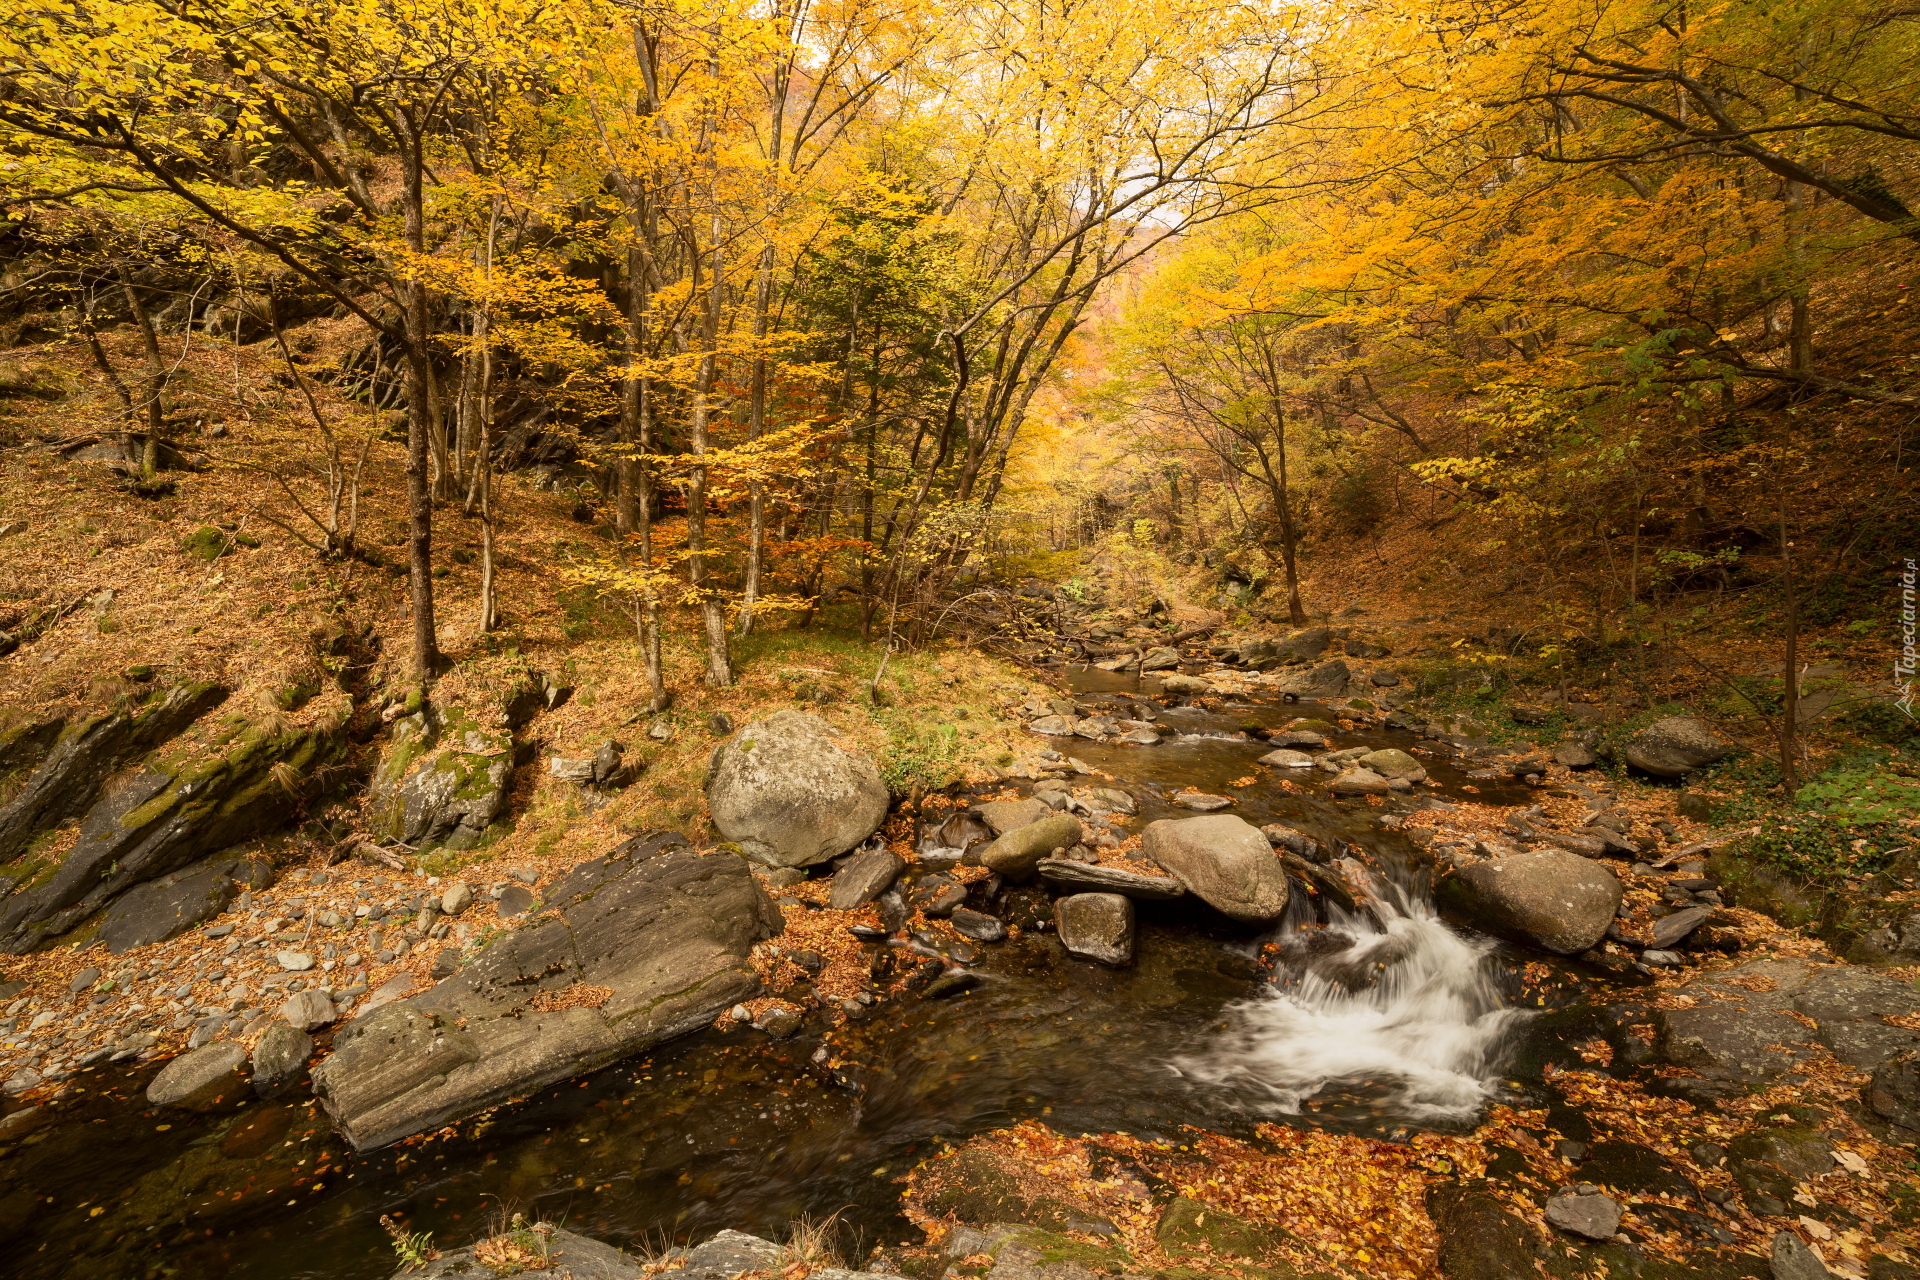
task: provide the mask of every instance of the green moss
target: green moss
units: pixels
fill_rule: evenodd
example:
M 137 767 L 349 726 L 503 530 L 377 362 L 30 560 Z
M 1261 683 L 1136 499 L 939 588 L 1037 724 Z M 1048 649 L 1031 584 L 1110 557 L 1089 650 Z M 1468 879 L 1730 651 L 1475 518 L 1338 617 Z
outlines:
M 209 563 L 232 550 L 228 535 L 213 526 L 202 525 L 183 537 L 181 541 L 182 549 L 196 558 Z

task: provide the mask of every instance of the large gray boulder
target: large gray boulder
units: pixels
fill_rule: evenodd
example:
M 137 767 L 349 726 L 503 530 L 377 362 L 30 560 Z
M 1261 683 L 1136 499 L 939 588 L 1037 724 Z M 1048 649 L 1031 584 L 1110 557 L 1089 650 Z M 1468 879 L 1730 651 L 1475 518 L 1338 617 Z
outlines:
M 1236 658 L 1245 666 L 1256 669 L 1265 669 L 1283 664 L 1303 662 L 1319 656 L 1325 652 L 1330 643 L 1331 633 L 1327 627 L 1315 627 L 1296 631 L 1281 639 L 1257 639 L 1244 641 L 1238 648 Z
M 259 1036 L 252 1053 L 252 1082 L 255 1092 L 262 1097 L 273 1097 L 291 1088 L 307 1077 L 309 1060 L 315 1043 L 307 1033 L 285 1023 L 273 1023 Z
M 737 843 L 746 856 L 773 867 L 810 866 L 838 856 L 863 843 L 884 822 L 890 797 L 877 767 L 867 754 L 841 747 L 831 726 L 818 716 L 798 711 L 783 711 L 745 726 L 716 748 L 708 771 L 705 789 L 714 826 L 726 839 Z
M 245 1047 L 233 1041 L 217 1041 L 191 1051 L 171 1061 L 149 1084 L 145 1097 L 150 1105 L 197 1111 L 212 1111 L 235 1105 L 252 1095 L 251 1082 L 240 1070 L 248 1064 L 249 1056 Z
M 1260 830 L 1237 816 L 1222 814 L 1185 819 L 1166 819 L 1150 823 L 1143 832 L 1142 851 L 1168 871 L 1190 891 L 1231 918 L 1250 923 L 1267 923 L 1280 917 L 1288 902 L 1287 878 L 1281 862 Z
M 473 847 L 501 812 L 511 778 L 514 752 L 511 731 L 503 727 L 487 728 L 465 708 L 425 703 L 418 711 L 395 718 L 389 731 L 389 741 L 369 786 L 374 825 L 382 835 L 410 846 Z
M 1343 660 L 1336 659 L 1318 665 L 1280 682 L 1277 687 L 1279 692 L 1306 699 L 1337 698 L 1346 696 L 1352 679 L 1350 668 Z
M 1675 715 L 1659 720 L 1639 731 L 1627 744 L 1624 754 L 1628 763 L 1647 772 L 1666 777 L 1679 777 L 1724 757 L 1731 748 L 1704 722 L 1692 716 Z
M 1355 765 L 1388 779 L 1404 779 L 1414 782 L 1426 781 L 1428 775 L 1423 765 L 1409 753 L 1395 748 L 1383 748 L 1366 753 L 1356 758 Z
M 1603 938 L 1623 899 L 1621 882 L 1605 867 L 1570 852 L 1555 849 L 1509 856 L 1470 865 L 1441 884 L 1441 902 L 1470 923 L 1492 933 L 1560 954 L 1576 954 L 1590 949 Z
M 987 801 L 974 806 L 972 812 L 985 822 L 995 836 L 1003 835 L 1049 816 L 1054 812 L 1053 807 L 1043 800 L 1030 797 L 1015 801 Z
M 753 943 L 781 932 L 781 916 L 744 861 L 727 853 L 697 854 L 677 835 L 655 831 L 629 841 L 605 857 L 582 864 L 549 889 L 540 916 L 494 942 L 457 973 L 418 995 L 384 1005 L 337 1032 L 333 1054 L 314 1071 L 315 1088 L 336 1124 L 356 1149 L 368 1150 L 432 1128 L 707 1026 L 727 1007 L 757 995 L 761 986 L 748 960 Z

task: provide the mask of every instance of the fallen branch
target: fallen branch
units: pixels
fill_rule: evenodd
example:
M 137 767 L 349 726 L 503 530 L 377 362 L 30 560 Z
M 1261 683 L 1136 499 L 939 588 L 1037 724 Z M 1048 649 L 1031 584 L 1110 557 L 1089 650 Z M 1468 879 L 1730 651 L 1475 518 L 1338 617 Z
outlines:
M 1758 833 L 1760 827 L 1753 827 L 1744 830 L 1723 834 L 1684 846 L 1651 863 L 1651 867 L 1662 868 L 1674 864 L 1681 860 L 1711 851 L 1735 840 Z

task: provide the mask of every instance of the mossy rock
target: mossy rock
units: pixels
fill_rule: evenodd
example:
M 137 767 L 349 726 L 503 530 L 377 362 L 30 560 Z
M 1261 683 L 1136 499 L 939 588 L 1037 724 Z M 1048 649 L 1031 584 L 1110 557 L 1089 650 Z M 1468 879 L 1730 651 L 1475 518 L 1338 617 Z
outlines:
M 1111 1222 L 1063 1198 L 1050 1197 L 1028 1190 L 1019 1179 L 1002 1169 L 988 1152 L 969 1147 L 931 1167 L 938 1181 L 925 1197 L 926 1206 L 935 1215 L 949 1215 L 963 1222 L 975 1224 L 1014 1223 L 1054 1230 L 1112 1230 Z
M 1287 1238 L 1284 1233 L 1264 1228 L 1191 1198 L 1181 1197 L 1172 1201 L 1164 1210 L 1155 1236 L 1164 1251 L 1174 1257 L 1197 1253 L 1252 1259 L 1262 1259 Z
M 183 536 L 181 541 L 182 549 L 189 554 L 205 562 L 212 562 L 231 550 L 232 544 L 227 534 L 210 525 L 203 525 Z
M 1110 1246 L 1081 1241 L 1054 1231 L 1037 1228 L 1022 1228 L 1010 1234 L 995 1245 L 992 1251 L 996 1259 L 1010 1247 L 1017 1247 L 1037 1255 L 1037 1266 L 1071 1264 L 1093 1271 L 1116 1275 L 1131 1269 L 1133 1265 L 1131 1254 L 1117 1243 Z
M 1719 880 L 1737 906 L 1762 913 L 1789 927 L 1807 928 L 1819 924 L 1826 907 L 1825 897 L 1816 889 L 1798 878 L 1762 863 L 1721 850 L 1708 859 L 1708 873 Z
M 1558 1243 L 1545 1249 L 1540 1260 L 1547 1274 L 1557 1280 L 1590 1280 L 1592 1276 L 1634 1277 L 1638 1280 L 1769 1280 L 1773 1273 L 1768 1261 L 1748 1255 L 1701 1250 L 1685 1261 L 1671 1261 L 1650 1253 L 1631 1252 L 1624 1246 L 1611 1243 L 1595 1246 Z
M 1315 718 L 1299 718 L 1289 722 L 1284 729 L 1290 732 L 1295 731 L 1331 734 L 1340 732 L 1338 725 L 1327 721 Z

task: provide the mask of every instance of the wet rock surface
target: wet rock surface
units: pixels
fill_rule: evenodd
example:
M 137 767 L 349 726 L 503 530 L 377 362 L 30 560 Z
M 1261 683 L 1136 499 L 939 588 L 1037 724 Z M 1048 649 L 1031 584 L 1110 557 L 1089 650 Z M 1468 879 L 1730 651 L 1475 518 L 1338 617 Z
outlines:
M 1575 854 L 1558 850 L 1509 856 L 1469 865 L 1440 886 L 1441 901 L 1470 921 L 1501 936 L 1514 938 L 1562 955 L 1585 952 L 1604 936 L 1621 904 L 1623 891 L 1617 877 L 1609 870 Z

